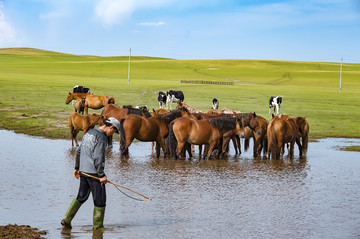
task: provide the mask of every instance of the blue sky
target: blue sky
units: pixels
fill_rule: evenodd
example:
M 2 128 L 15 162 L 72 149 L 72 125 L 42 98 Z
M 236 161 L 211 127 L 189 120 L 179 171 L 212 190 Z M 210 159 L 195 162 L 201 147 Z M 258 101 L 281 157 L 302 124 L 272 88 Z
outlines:
M 130 46 L 132 50 L 132 55 L 166 57 L 180 59 L 254 59 L 279 60 L 324 61 L 337 62 L 344 56 L 344 62 L 360 62 L 360 0 L 228 0 L 0 0 L 0 48 L 9 47 L 30 47 L 75 54 L 110 56 L 128 55 Z

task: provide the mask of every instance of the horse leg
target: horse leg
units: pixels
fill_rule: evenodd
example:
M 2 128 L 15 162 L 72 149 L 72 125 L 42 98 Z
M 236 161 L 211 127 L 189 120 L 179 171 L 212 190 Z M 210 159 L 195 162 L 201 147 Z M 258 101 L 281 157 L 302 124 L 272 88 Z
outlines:
M 180 158 L 181 156 L 182 148 L 183 150 L 186 141 L 178 141 L 178 143 L 176 153 L 177 157 Z
M 88 115 L 88 107 L 89 106 L 85 105 L 84 110 L 86 115 Z
M 113 136 L 108 136 L 108 144 L 111 148 L 113 140 Z
M 302 150 L 303 152 L 302 147 L 302 146 L 300 142 L 300 138 L 297 137 L 296 140 L 296 144 L 298 145 L 299 153 L 300 158 L 302 155 Z
M 69 122 L 70 129 L 70 133 L 72 142 L 72 148 L 74 145 L 74 141 L 73 143 L 74 139 L 74 132 L 73 134 L 74 129 L 72 125 L 71 126 Z
M 207 154 L 207 158 L 210 159 L 211 155 L 213 150 L 216 145 L 216 141 L 212 143 L 209 145 L 208 153 Z
M 77 139 L 77 135 L 79 131 L 79 130 L 74 129 L 73 134 L 74 139 L 77 147 L 78 146 L 79 146 Z
M 156 158 L 159 158 L 160 154 L 160 143 L 156 142 Z
M 201 158 L 202 152 L 202 145 L 199 145 L 199 155 Z
M 294 157 L 294 150 L 295 140 L 294 140 L 290 142 L 290 150 L 289 155 L 290 153 L 290 159 L 293 159 Z

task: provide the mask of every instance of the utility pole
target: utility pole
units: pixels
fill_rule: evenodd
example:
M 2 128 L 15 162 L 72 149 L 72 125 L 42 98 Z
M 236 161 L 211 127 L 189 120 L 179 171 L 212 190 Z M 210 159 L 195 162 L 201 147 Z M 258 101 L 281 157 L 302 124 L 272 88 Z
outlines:
M 130 84 L 130 66 L 131 52 L 131 46 L 129 49 L 129 56 L 128 71 L 128 84 Z
M 339 92 L 341 92 L 342 84 L 342 69 L 343 61 L 343 57 L 341 57 L 341 61 L 340 76 L 340 85 Z

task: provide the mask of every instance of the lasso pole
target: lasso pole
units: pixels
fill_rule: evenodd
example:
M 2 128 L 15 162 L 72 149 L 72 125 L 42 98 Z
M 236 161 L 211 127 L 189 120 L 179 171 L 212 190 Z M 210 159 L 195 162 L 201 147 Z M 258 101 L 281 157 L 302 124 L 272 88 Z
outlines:
M 133 190 L 122 185 L 117 184 L 110 181 L 107 181 L 107 183 L 114 184 L 112 185 L 117 186 L 125 189 L 132 192 L 137 194 L 143 197 L 148 200 L 152 200 L 152 199 L 141 194 Z M 93 176 L 89 174 L 83 172 L 79 172 L 84 175 L 95 179 L 100 180 L 100 178 L 99 177 Z

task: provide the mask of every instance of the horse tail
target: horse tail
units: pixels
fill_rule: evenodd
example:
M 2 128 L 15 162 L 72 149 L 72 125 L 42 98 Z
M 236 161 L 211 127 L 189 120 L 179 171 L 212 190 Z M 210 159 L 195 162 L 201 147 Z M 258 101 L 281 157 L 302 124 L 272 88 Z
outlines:
M 177 140 L 175 135 L 173 129 L 174 122 L 172 122 L 170 123 L 169 132 L 169 143 L 170 157 L 174 159 L 178 158 L 177 157 L 176 149 L 177 147 Z
M 123 152 L 126 144 L 125 130 L 124 130 L 123 126 L 125 119 L 121 119 L 120 122 L 120 148 L 121 153 L 125 153 Z

